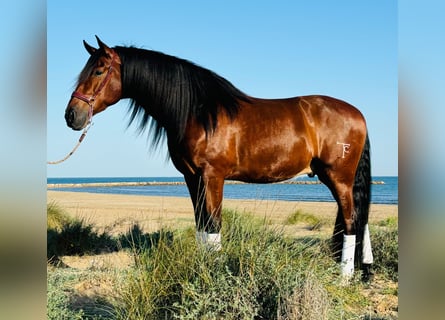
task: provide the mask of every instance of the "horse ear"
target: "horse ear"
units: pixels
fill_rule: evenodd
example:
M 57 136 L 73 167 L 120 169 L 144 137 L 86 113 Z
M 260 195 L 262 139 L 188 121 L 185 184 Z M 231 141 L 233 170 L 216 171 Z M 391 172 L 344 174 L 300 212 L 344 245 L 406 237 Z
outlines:
M 106 44 L 102 42 L 98 36 L 97 35 L 95 36 L 96 38 L 100 49 L 103 49 L 107 56 L 111 57 L 112 56 L 112 52 L 113 50 L 109 48 Z
M 94 54 L 95 53 L 97 49 L 91 46 L 84 40 L 83 39 L 83 43 L 85 48 L 90 55 Z
M 97 42 L 99 46 L 99 48 L 108 49 L 109 49 L 107 45 L 101 41 L 99 37 L 97 35 L 95 36 L 97 41 Z

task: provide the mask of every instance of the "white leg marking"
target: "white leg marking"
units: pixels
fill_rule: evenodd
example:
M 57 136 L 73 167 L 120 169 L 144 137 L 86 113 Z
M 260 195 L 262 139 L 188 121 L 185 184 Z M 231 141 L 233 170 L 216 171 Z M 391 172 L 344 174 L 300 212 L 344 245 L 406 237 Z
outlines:
M 208 234 L 207 243 L 208 247 L 216 251 L 220 251 L 222 249 L 221 242 L 221 234 L 219 233 L 210 233 Z
M 362 262 L 365 264 L 372 264 L 373 262 L 373 257 L 371 243 L 370 238 L 369 227 L 367 223 L 365 226 L 363 240 L 363 257 Z
M 353 277 L 352 276 L 354 272 L 354 257 L 356 241 L 356 236 L 354 235 L 344 235 L 342 252 L 341 263 L 341 273 L 343 277 L 349 279 L 347 278 Z
M 221 250 L 222 246 L 221 245 L 221 234 L 219 233 L 213 233 L 201 232 L 197 231 L 196 234 L 196 238 L 198 245 L 202 245 L 208 249 L 209 249 L 217 251 Z

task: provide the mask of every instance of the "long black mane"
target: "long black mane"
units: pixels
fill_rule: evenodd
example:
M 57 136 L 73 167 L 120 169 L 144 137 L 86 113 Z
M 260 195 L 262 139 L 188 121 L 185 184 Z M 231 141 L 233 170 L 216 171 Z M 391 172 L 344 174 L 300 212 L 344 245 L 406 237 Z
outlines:
M 223 110 L 231 117 L 237 114 L 239 107 L 239 100 L 249 102 L 249 97 L 233 86 L 230 82 L 211 71 L 185 60 L 158 52 L 131 47 L 115 47 L 114 49 L 121 59 L 121 66 L 122 98 L 130 98 L 130 124 L 138 117 L 141 132 L 148 127 L 152 133 L 153 143 L 155 147 L 168 131 L 178 143 L 184 138 L 187 122 L 192 118 L 196 119 L 205 129 L 207 134 L 217 127 L 217 114 Z

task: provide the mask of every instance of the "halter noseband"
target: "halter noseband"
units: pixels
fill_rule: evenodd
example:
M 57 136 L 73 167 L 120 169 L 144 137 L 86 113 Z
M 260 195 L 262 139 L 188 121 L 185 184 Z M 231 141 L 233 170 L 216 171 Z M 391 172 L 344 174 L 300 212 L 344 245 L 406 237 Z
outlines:
M 111 72 L 113 68 L 113 63 L 115 59 L 115 55 L 113 52 L 111 64 L 108 68 L 107 73 L 104 79 L 99 86 L 96 91 L 95 90 L 91 96 L 87 96 L 77 91 L 74 91 L 71 96 L 71 98 L 76 98 L 85 102 L 89 105 L 89 115 L 88 113 L 89 122 L 91 121 L 93 114 L 93 107 L 95 99 L 100 92 L 101 92 L 105 85 L 109 80 L 111 76 Z

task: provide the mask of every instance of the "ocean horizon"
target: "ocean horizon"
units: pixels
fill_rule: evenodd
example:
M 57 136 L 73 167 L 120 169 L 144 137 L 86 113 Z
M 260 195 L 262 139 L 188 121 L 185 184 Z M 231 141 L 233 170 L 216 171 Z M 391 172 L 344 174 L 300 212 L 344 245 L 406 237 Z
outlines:
M 59 187 L 51 187 L 50 190 L 96 193 L 123 194 L 145 196 L 190 197 L 183 177 L 76 177 L 74 178 L 66 177 L 51 178 L 50 176 L 47 180 L 47 185 L 56 185 Z M 283 183 L 263 184 L 232 184 L 228 180 L 224 187 L 224 197 L 228 199 L 247 199 L 270 200 L 301 201 L 324 202 L 333 202 L 335 201 L 327 187 L 323 184 L 319 184 L 317 178 L 310 178 L 306 176 L 301 176 L 289 180 Z M 373 176 L 371 181 L 375 182 L 371 185 L 371 203 L 380 204 L 398 204 L 398 176 Z M 125 183 L 134 183 L 143 185 L 125 185 Z M 98 186 L 90 186 L 87 184 L 106 184 Z M 107 184 L 113 184 L 109 186 L 104 186 Z

